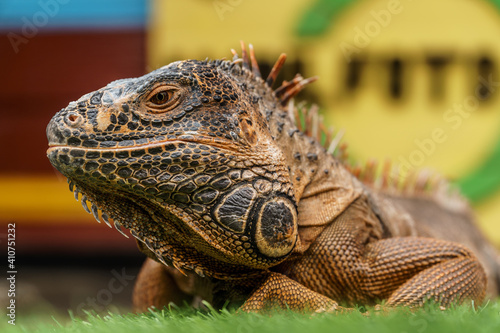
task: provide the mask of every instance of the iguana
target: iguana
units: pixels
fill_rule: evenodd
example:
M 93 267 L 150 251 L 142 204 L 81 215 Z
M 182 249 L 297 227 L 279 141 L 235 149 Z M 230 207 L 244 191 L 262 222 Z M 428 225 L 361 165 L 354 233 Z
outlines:
M 148 257 L 137 279 L 133 298 L 137 311 L 201 298 L 218 307 L 228 303 L 240 306 L 242 311 L 260 311 L 273 307 L 288 308 L 299 311 L 333 311 L 344 309 L 339 305 L 370 304 L 385 301 L 384 306 L 420 306 L 430 300 L 446 306 L 472 299 L 478 305 L 487 294 L 496 296 L 500 285 L 500 262 L 496 250 L 488 243 L 474 223 L 467 203 L 458 196 L 447 194 L 447 185 L 429 184 L 429 177 L 418 178 L 408 186 L 389 178 L 391 172 L 385 171 L 375 180 L 374 165 L 363 170 L 349 166 L 343 159 L 337 136 L 329 135 L 311 109 L 294 103 L 293 97 L 315 78 L 304 79 L 299 75 L 277 88 L 271 88 L 287 56 L 282 54 L 265 80 L 261 76 L 253 48 L 242 45 L 242 57 L 233 50 L 233 60 L 190 60 L 174 62 L 141 77 L 114 81 L 103 88 L 85 95 L 54 115 L 47 128 L 49 147 L 47 154 L 51 164 L 66 177 L 77 201 L 80 193 L 84 209 L 121 232 L 124 227 L 136 238 L 139 247 Z

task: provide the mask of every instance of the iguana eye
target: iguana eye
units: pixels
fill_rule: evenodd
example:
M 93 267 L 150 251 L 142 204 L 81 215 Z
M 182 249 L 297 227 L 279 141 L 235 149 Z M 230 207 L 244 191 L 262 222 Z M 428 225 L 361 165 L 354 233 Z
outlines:
M 167 103 L 170 98 L 171 93 L 164 91 L 163 91 L 154 95 L 150 100 L 153 104 L 160 105 Z
M 181 96 L 180 91 L 176 87 L 170 86 L 160 86 L 150 92 L 146 99 L 146 105 L 154 112 L 165 112 L 174 108 L 179 104 L 180 96 Z

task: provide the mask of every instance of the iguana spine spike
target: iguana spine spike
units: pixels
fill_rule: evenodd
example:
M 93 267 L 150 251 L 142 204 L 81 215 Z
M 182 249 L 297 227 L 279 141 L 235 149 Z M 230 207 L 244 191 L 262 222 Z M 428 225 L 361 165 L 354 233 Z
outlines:
M 352 166 L 350 169 L 351 173 L 357 178 L 360 179 L 361 174 L 362 170 L 361 166 L 359 164 Z
M 238 53 L 235 51 L 237 50 L 231 49 L 231 53 L 233 54 L 233 58 L 232 59 L 233 63 L 237 61 L 239 58 Z
M 286 54 L 282 53 L 279 57 L 278 59 L 273 66 L 266 80 L 266 82 L 267 86 L 272 87 L 282 67 L 286 60 Z
M 285 93 L 284 94 L 281 98 L 282 105 L 285 105 L 289 99 L 293 97 L 299 93 L 306 85 L 316 81 L 319 78 L 316 76 L 305 79 L 303 79 L 293 85 L 290 89 L 286 89 Z
M 332 141 L 328 147 L 327 152 L 330 154 L 334 154 L 338 145 L 342 138 L 345 132 L 342 128 L 341 130 L 339 130 Z
M 401 193 L 405 193 L 409 194 L 412 192 L 413 186 L 410 186 L 415 183 L 416 174 L 415 171 L 411 171 L 407 176 L 402 179 L 401 185 L 402 185 L 401 189 Z
M 122 226 L 119 222 L 115 221 L 113 221 L 114 223 L 115 229 L 119 231 L 124 237 L 129 238 L 128 235 L 125 234 L 121 228 Z
M 148 238 L 144 238 L 143 243 L 144 241 L 144 243 L 150 251 L 155 252 L 154 248 L 151 242 Z M 158 254 L 157 252 L 157 256 L 161 256 Z M 143 239 L 138 238 L 141 240 Z
M 194 269 L 195 273 L 199 275 L 201 277 L 205 277 L 205 275 L 202 269 L 198 267 L 195 267 Z
M 426 182 L 428 175 L 427 176 L 424 170 L 422 170 L 422 171 L 417 174 L 416 174 L 414 187 L 413 188 L 414 192 L 417 193 L 423 192 L 423 190 L 425 187 Z
M 87 198 L 84 194 L 81 199 L 81 202 L 82 206 L 87 213 L 91 214 L 91 212 L 88 207 L 87 204 Z
M 312 110 L 309 108 L 303 108 L 305 109 L 304 116 L 305 125 L 304 132 L 307 136 L 311 137 L 315 137 L 312 134 L 313 119 Z
M 131 231 L 130 229 L 130 232 L 134 238 L 135 238 L 140 241 L 144 243 L 142 239 L 139 236 L 136 231 L 132 229 Z
M 185 276 L 187 276 L 186 272 L 183 270 L 178 262 L 174 261 L 173 264 L 174 267 L 181 273 Z
M 387 189 L 390 187 L 391 177 L 391 167 L 392 165 L 391 160 L 387 159 L 386 159 L 384 164 L 381 176 L 381 188 L 383 189 Z
M 284 80 L 281 85 L 281 86 L 276 89 L 275 91 L 275 95 L 280 98 L 283 95 L 289 90 L 291 89 L 300 82 L 303 78 L 300 74 L 296 74 L 294 78 L 290 81 Z
M 157 253 L 156 254 L 156 258 L 163 264 L 168 267 L 169 266 L 164 259 L 161 254 Z
M 319 122 L 319 135 L 320 137 L 322 133 L 323 135 L 324 133 L 325 139 L 323 143 L 323 147 L 326 149 L 328 149 L 329 145 L 331 142 L 333 134 L 333 127 L 328 128 L 324 125 L 322 116 L 321 119 Z M 321 142 L 320 140 L 317 142 Z
M 243 41 L 240 41 L 240 43 L 242 51 L 242 56 L 241 58 L 243 62 L 243 68 L 247 69 L 245 70 L 250 70 L 250 66 L 249 64 L 248 57 L 245 44 Z
M 312 105 L 310 109 L 310 110 L 312 114 L 312 129 L 311 136 L 317 140 L 319 142 L 321 142 L 321 139 L 319 129 L 319 123 L 322 122 L 323 117 L 319 115 L 318 110 L 319 109 L 317 105 Z
M 99 218 L 99 209 L 93 202 L 91 205 L 91 210 L 94 217 L 98 223 L 102 223 L 101 222 Z
M 298 127 L 297 119 L 298 119 L 295 115 L 296 110 L 293 100 L 290 100 L 288 104 L 288 108 L 287 109 L 289 118 L 291 119 L 292 123 L 296 125 Z
M 101 212 L 101 216 L 103 220 L 108 226 L 108 227 L 112 228 L 111 224 L 110 224 L 108 215 L 103 211 Z
M 254 76 L 258 78 L 262 78 L 258 64 L 257 60 L 256 59 L 254 49 L 252 44 L 249 44 L 250 62 L 251 60 L 252 68 L 252 72 Z
M 375 185 L 376 176 L 375 178 L 377 168 L 378 166 L 378 161 L 374 159 L 371 159 L 366 163 L 365 172 L 363 176 L 364 180 L 367 184 Z
M 299 108 L 295 107 L 293 109 L 294 118 L 296 121 L 295 123 L 297 127 L 300 131 L 304 131 L 304 127 L 303 129 L 301 118 L 299 112 Z M 292 101 L 292 104 L 294 104 L 293 101 L 291 100 L 289 101 Z
M 347 148 L 348 148 L 348 144 L 345 142 L 344 142 L 339 145 L 338 152 L 339 152 L 338 157 L 341 161 L 347 161 L 349 156 Z

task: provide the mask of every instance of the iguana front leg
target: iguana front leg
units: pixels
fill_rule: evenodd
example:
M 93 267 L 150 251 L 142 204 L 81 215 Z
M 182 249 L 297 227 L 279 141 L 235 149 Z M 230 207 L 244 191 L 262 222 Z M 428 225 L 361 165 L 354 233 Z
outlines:
M 352 304 L 373 304 L 381 300 L 387 300 L 388 306 L 418 306 L 430 299 L 434 300 L 445 306 L 455 302 L 460 303 L 467 299 L 480 303 L 485 295 L 486 275 L 479 262 L 466 247 L 456 243 L 435 239 L 419 237 L 403 237 L 383 238 L 377 228 L 380 222 L 370 209 L 370 205 L 364 198 L 360 198 L 326 228 L 306 252 L 282 267 L 281 272 L 306 287 L 337 301 L 345 301 Z
M 450 242 L 426 238 L 412 237 L 400 237 L 376 242 L 368 246 L 365 256 L 355 266 L 345 260 L 345 268 L 353 267 L 356 271 L 340 271 L 333 275 L 352 278 L 352 287 L 366 299 L 387 299 L 386 306 L 421 306 L 428 300 L 434 301 L 443 306 L 448 306 L 452 303 L 461 303 L 466 300 L 474 300 L 477 305 L 481 303 L 485 295 L 486 277 L 483 269 L 475 257 L 463 246 Z M 308 288 L 296 281 L 279 273 L 271 273 L 251 295 L 241 308 L 244 311 L 261 311 L 271 307 L 301 311 L 331 312 L 346 309 L 341 307 L 332 299 Z M 326 267 L 317 266 L 320 271 Z M 312 281 L 308 281 L 308 285 L 313 285 Z
M 363 282 L 363 288 L 367 293 L 384 297 L 388 295 L 387 306 L 420 306 L 428 300 L 434 301 L 444 306 L 448 306 L 453 303 L 461 303 L 467 300 L 474 300 L 476 304 L 481 303 L 485 295 L 487 281 L 485 272 L 479 262 L 468 249 L 457 243 L 435 239 L 416 237 L 397 237 L 376 242 L 367 246 L 367 251 L 364 259 L 366 276 Z
M 335 301 L 325 296 L 311 290 L 291 279 L 279 273 L 271 272 L 250 295 L 240 309 L 247 312 L 260 312 L 267 309 L 276 308 L 284 309 L 288 308 L 295 311 L 331 312 L 342 309 Z

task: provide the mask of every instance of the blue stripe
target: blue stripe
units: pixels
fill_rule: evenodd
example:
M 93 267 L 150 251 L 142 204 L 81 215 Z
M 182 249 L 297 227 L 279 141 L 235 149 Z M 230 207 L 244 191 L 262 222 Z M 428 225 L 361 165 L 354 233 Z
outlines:
M 0 29 L 21 29 L 28 21 L 40 29 L 49 28 L 89 28 L 112 27 L 143 27 L 146 25 L 150 0 L 0 0 Z

